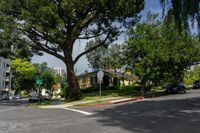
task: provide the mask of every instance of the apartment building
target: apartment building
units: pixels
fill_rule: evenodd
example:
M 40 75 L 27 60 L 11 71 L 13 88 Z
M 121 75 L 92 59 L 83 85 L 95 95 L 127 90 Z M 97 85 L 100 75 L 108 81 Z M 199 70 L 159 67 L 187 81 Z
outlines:
M 65 73 L 66 75 L 66 73 L 65 69 L 61 68 L 53 68 L 56 74 L 61 75 L 59 76 L 63 76 Z
M 3 93 L 10 92 L 11 90 L 11 61 L 8 59 L 6 59 L 2 57 L 0 57 L 0 92 Z

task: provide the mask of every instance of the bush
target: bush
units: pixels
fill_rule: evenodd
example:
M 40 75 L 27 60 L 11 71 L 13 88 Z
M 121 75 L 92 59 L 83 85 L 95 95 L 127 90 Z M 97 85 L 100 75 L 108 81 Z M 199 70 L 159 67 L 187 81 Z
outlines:
M 124 95 L 137 94 L 140 90 L 140 86 L 137 86 L 132 85 L 128 86 L 120 86 L 120 89 L 118 91 L 120 95 Z
M 119 93 L 125 95 L 135 94 L 139 94 L 141 90 L 141 86 L 135 85 L 131 85 L 129 86 L 120 86 Z M 145 86 L 145 92 L 150 91 L 152 86 Z
M 99 86 L 93 86 L 95 87 L 90 87 L 85 89 L 81 89 L 81 93 L 88 93 L 95 92 L 99 91 Z M 102 86 L 101 90 L 116 90 L 120 88 L 116 86 L 112 86 L 108 87 Z

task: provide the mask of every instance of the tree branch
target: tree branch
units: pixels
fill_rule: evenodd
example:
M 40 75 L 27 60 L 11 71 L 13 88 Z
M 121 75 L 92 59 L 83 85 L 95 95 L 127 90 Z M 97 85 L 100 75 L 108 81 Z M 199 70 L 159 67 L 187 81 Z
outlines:
M 56 57 L 60 59 L 64 62 L 65 62 L 65 58 L 61 55 L 54 51 L 52 51 L 48 49 L 47 49 L 44 47 L 42 46 L 45 45 L 40 42 L 35 41 L 30 38 L 26 37 L 32 42 L 28 43 L 30 42 L 23 40 L 25 39 L 19 38 L 20 40 L 21 41 L 25 43 L 31 47 L 35 49 L 37 49 L 47 53 Z
M 84 55 L 96 49 L 101 46 L 104 46 L 106 41 L 108 40 L 109 36 L 111 33 L 112 32 L 109 32 L 104 40 L 95 46 L 88 49 L 78 55 L 74 60 L 74 64 L 76 64 L 79 59 Z
M 104 30 L 102 33 L 96 34 L 98 35 L 88 36 L 79 37 L 76 39 L 89 39 L 101 36 L 107 32 L 108 32 L 109 29 Z

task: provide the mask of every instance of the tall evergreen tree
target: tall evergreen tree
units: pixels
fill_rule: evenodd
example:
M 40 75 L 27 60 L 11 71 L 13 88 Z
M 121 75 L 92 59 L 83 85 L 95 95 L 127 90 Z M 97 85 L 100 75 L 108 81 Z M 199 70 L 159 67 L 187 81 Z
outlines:
M 14 17 L 14 21 L 17 26 L 14 29 L 18 36 L 18 39 L 27 45 L 37 50 L 43 51 L 56 57 L 63 61 L 67 67 L 67 76 L 69 88 L 70 88 L 69 97 L 70 100 L 76 100 L 81 98 L 80 90 L 74 71 L 74 66 L 79 59 L 84 55 L 101 46 L 109 44 L 113 42 L 119 34 L 121 29 L 131 24 L 132 25 L 136 23 L 138 19 L 137 14 L 143 9 L 144 5 L 144 0 L 113 0 L 115 1 L 107 0 L 0 0 L 0 12 L 6 16 L 10 16 Z M 72 56 L 73 50 L 75 46 L 75 41 L 79 39 L 90 39 L 96 37 L 100 37 L 101 41 L 95 46 L 80 53 L 77 57 L 73 58 Z M 59 54 L 62 52 L 64 54 Z

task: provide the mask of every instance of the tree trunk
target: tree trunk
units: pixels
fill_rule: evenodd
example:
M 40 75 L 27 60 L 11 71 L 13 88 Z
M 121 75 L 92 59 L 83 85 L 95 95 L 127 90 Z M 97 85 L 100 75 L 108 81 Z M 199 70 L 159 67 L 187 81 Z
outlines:
M 145 89 L 146 79 L 144 79 L 144 76 L 141 81 L 141 88 L 140 92 L 142 97 L 146 96 L 145 95 Z
M 81 94 L 79 86 L 74 70 L 74 66 L 72 62 L 66 62 L 67 70 L 67 79 L 69 90 L 68 94 L 66 95 L 68 96 L 67 99 L 71 101 L 78 100 L 82 99 L 81 98 Z

